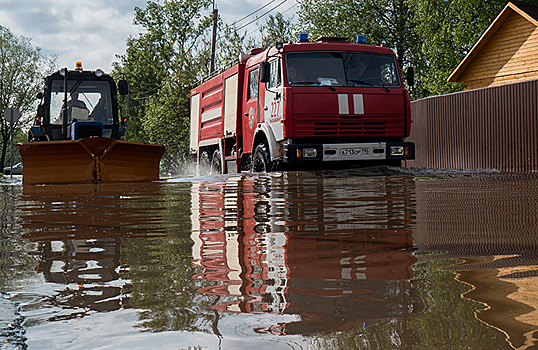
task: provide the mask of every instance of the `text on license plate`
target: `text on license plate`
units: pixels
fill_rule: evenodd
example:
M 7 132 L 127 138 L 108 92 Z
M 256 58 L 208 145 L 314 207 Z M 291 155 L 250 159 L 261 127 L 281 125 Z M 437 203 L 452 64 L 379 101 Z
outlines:
M 340 149 L 340 155 L 343 156 L 351 156 L 362 155 L 366 155 L 370 154 L 370 148 L 368 147 L 364 147 L 362 148 L 350 148 Z

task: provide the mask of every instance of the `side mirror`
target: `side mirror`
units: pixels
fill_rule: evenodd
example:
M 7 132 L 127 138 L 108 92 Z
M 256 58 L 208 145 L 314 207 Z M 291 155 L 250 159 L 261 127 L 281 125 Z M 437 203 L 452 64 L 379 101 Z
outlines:
M 411 65 L 407 70 L 407 82 L 410 87 L 414 86 L 414 69 Z
M 269 82 L 270 75 L 270 71 L 268 62 L 261 62 L 260 65 L 260 70 L 259 72 L 260 76 L 259 78 L 260 82 L 265 83 Z
M 125 80 L 121 80 L 118 82 L 119 92 L 120 94 L 125 96 L 129 94 L 129 83 Z
M 43 105 L 42 104 L 38 105 L 37 110 L 37 117 L 41 118 L 44 117 L 45 112 L 44 114 L 45 109 Z
M 36 99 L 41 100 L 43 97 L 43 93 L 42 92 L 38 92 L 37 97 L 36 95 Z

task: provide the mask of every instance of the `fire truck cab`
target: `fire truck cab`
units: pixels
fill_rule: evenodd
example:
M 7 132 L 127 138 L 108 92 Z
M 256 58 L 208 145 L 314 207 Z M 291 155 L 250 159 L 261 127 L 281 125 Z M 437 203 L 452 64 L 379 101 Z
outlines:
M 287 167 L 306 168 L 325 168 L 334 166 L 387 165 L 400 165 L 402 160 L 414 159 L 414 144 L 404 141 L 409 135 L 411 122 L 409 93 L 404 87 L 395 55 L 392 49 L 358 43 L 349 43 L 347 39 L 330 37 L 311 42 L 302 37 L 299 43 L 280 44 L 268 49 L 254 49 L 247 55 L 242 55 L 237 64 L 216 74 L 191 91 L 191 117 L 190 150 L 193 160 L 213 173 L 232 173 L 244 171 L 269 171 Z

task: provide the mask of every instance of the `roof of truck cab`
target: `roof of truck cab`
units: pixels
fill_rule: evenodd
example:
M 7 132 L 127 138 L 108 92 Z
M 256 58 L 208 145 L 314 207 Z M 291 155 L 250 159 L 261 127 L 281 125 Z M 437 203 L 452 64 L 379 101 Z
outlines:
M 302 42 L 298 43 L 294 43 L 284 44 L 282 50 L 277 50 L 274 46 L 249 58 L 247 62 L 247 66 L 251 66 L 255 65 L 269 57 L 276 55 L 279 52 L 286 53 L 290 52 L 311 51 L 352 51 L 359 52 L 376 53 L 394 55 L 394 51 L 392 49 L 382 46 L 376 46 L 364 44 L 360 44 L 340 42 Z
M 103 73 L 100 77 L 96 76 L 94 71 L 83 71 L 69 70 L 67 76 L 69 80 L 74 80 L 82 78 L 85 80 L 93 80 L 97 81 L 101 80 L 105 80 L 114 82 L 114 80 L 109 74 Z M 47 81 L 50 80 L 63 80 L 64 76 L 62 75 L 61 71 L 57 71 L 43 78 Z

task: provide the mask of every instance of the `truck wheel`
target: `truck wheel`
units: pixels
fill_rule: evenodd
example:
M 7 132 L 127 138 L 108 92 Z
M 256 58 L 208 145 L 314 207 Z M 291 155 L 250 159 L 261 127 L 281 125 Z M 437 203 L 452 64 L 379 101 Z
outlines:
M 221 154 L 219 149 L 218 149 L 214 151 L 211 161 L 210 172 L 212 175 L 217 174 L 222 174 Z
M 254 151 L 252 158 L 252 172 L 268 172 L 272 170 L 272 164 L 270 158 L 269 152 L 266 143 L 262 143 L 257 145 Z

